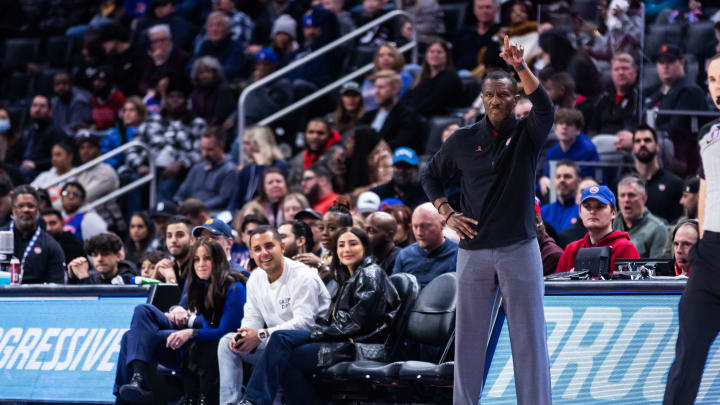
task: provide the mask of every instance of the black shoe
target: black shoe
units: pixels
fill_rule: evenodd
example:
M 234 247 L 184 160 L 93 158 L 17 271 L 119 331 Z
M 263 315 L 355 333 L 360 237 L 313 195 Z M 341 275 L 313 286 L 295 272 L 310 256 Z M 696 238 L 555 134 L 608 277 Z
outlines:
M 125 401 L 134 402 L 151 402 L 153 398 L 152 392 L 147 388 L 144 380 L 140 373 L 133 373 L 130 383 L 121 386 L 119 390 L 119 397 Z

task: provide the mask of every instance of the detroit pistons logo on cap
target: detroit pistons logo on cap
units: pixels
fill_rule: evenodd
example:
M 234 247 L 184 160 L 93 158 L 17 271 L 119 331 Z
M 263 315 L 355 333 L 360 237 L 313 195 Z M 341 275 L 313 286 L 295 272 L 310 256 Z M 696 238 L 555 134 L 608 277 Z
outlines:
M 209 219 L 204 223 L 207 225 L 209 225 L 213 223 L 215 221 L 212 219 L 213 218 Z
M 595 194 L 599 192 L 599 187 L 597 186 L 592 186 L 589 190 L 589 191 L 591 194 Z

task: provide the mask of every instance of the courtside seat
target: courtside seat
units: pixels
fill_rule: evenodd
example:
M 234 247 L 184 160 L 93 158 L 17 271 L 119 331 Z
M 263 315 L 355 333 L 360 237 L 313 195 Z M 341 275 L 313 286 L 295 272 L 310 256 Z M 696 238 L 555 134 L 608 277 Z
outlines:
M 454 375 L 454 361 L 437 364 L 427 362 L 409 361 L 403 363 L 398 373 L 398 379 L 402 381 L 414 382 L 422 384 L 427 384 L 435 386 L 452 386 Z
M 397 382 L 400 369 L 406 362 L 396 362 L 388 363 L 373 361 L 356 361 L 351 363 L 347 371 L 348 378 L 352 380 L 366 380 L 374 383 L 385 384 L 390 384 Z

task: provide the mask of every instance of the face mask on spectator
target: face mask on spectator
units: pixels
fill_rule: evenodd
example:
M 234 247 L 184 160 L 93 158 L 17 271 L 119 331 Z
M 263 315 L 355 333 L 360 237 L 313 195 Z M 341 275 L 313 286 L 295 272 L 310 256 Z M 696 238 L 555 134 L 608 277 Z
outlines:
M 1 120 L 0 121 L 0 132 L 6 132 L 10 130 L 10 121 L 5 119 Z

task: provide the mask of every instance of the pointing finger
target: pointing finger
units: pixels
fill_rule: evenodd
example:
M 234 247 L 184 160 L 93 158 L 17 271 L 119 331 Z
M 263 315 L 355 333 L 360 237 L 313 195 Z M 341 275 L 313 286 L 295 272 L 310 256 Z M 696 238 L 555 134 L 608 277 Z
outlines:
M 505 35 L 504 40 L 504 47 L 506 51 L 510 48 L 509 39 L 508 35 Z

